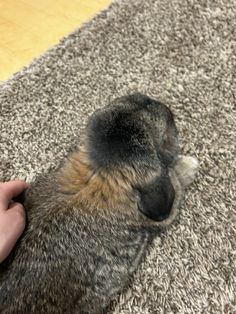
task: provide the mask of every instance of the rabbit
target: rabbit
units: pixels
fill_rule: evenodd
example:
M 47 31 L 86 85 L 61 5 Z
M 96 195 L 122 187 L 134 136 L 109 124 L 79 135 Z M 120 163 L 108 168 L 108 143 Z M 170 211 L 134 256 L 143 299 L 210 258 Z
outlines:
M 69 155 L 57 169 L 38 177 L 23 197 L 27 215 L 27 227 L 11 254 L 0 266 L 0 313 L 5 314 L 43 313 L 47 314 L 98 314 L 105 313 L 110 303 L 130 282 L 132 275 L 145 255 L 148 246 L 157 235 L 175 220 L 187 185 L 193 180 L 197 172 L 198 162 L 194 157 L 180 155 L 178 135 L 172 112 L 166 105 L 145 95 L 137 93 L 115 99 L 110 104 L 95 112 L 88 120 L 87 126 L 82 133 L 77 150 Z

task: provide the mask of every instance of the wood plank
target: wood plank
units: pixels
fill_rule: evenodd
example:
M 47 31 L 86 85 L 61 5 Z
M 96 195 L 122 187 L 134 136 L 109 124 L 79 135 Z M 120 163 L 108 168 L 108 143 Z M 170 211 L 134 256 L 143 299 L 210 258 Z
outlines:
M 0 0 L 0 80 L 3 81 L 32 61 L 34 58 L 39 56 L 52 46 L 58 43 L 61 38 L 73 31 L 109 5 L 112 0 L 41 0 L 37 1 L 33 0 Z

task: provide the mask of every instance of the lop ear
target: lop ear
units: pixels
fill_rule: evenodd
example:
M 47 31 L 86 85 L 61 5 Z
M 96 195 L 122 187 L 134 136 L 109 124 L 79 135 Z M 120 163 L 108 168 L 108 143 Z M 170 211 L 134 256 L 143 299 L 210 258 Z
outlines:
M 137 188 L 139 195 L 138 209 L 146 216 L 151 219 L 157 221 L 161 221 L 165 219 L 169 216 L 174 200 L 175 196 L 175 192 L 172 184 L 170 179 L 168 175 L 160 176 L 150 183 L 142 187 Z

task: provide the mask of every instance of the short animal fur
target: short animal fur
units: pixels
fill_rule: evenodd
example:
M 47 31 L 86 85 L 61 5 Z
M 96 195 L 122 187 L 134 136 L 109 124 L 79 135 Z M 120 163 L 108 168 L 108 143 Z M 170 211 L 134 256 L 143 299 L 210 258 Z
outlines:
M 86 128 L 82 135 L 78 150 L 69 156 L 59 169 L 37 179 L 26 194 L 24 203 L 27 213 L 27 228 L 11 255 L 0 266 L 0 314 L 23 314 L 27 313 L 62 314 L 98 314 L 105 313 L 107 307 L 120 291 L 125 288 L 139 263 L 153 237 L 162 227 L 170 224 L 176 216 L 185 186 L 193 179 L 197 169 L 196 158 L 179 156 L 178 136 L 172 113 L 164 104 L 141 94 L 135 94 L 116 99 L 111 104 L 96 112 L 90 118 Z

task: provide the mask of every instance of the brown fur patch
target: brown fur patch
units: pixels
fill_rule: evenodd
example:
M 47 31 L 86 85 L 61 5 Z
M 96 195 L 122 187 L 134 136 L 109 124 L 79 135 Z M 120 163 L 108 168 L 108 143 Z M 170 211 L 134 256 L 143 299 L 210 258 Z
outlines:
M 115 168 L 109 169 L 96 169 L 92 166 L 85 148 L 81 147 L 79 151 L 71 155 L 66 162 L 59 176 L 59 183 L 63 192 L 71 195 L 71 201 L 77 204 L 82 203 L 86 208 L 107 209 L 111 210 L 115 208 L 127 208 L 134 197 L 133 186 L 137 184 L 142 184 L 152 179 L 158 172 L 153 172 L 145 173 L 139 169 L 135 169 L 131 167 Z

